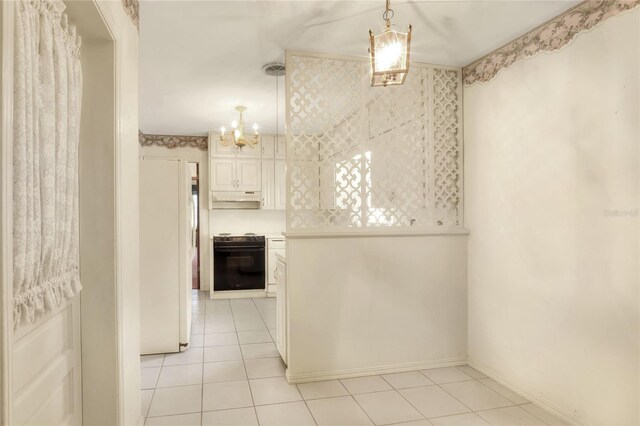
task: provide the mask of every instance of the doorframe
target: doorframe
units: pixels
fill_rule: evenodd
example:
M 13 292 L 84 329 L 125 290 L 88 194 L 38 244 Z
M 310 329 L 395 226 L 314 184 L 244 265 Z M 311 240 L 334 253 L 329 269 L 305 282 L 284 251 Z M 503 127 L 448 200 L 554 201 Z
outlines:
M 114 82 L 111 91 L 113 107 L 105 118 L 113 125 L 113 137 L 109 143 L 113 150 L 113 163 L 103 166 L 111 175 L 114 194 L 109 210 L 113 217 L 113 283 L 109 290 L 113 295 L 113 306 L 102 306 L 102 312 L 87 312 L 85 317 L 97 322 L 106 315 L 115 323 L 114 338 L 106 336 L 107 344 L 114 353 L 105 367 L 114 373 L 115 386 L 101 397 L 108 403 L 109 417 L 119 424 L 128 424 L 140 421 L 139 350 L 137 343 L 138 327 L 130 326 L 131 321 L 138 323 L 138 310 L 131 307 L 138 304 L 137 293 L 137 248 L 131 242 L 137 242 L 137 155 L 131 152 L 137 150 L 137 63 L 128 63 L 127 59 L 137 55 L 137 29 L 126 14 L 121 2 L 107 2 L 100 0 L 89 0 L 78 4 L 91 9 L 93 15 L 98 14 L 102 25 L 109 32 L 113 45 L 112 61 Z M 0 276 L 2 280 L 0 288 L 0 364 L 0 425 L 11 425 L 13 407 L 12 366 L 15 334 L 13 330 L 12 216 L 13 204 L 12 183 L 13 107 L 13 35 L 15 2 L 3 0 L 0 4 L 0 129 Z M 82 388 L 82 399 L 86 400 L 88 390 Z M 81 14 L 83 23 L 92 21 Z M 86 370 L 82 356 L 82 369 Z M 80 28 L 80 20 L 74 23 Z M 83 410 L 83 418 L 87 413 Z
M 13 29 L 14 3 L 2 1 L 0 5 L 0 20 L 1 24 L 0 39 L 1 46 L 0 55 L 0 110 L 1 118 L 0 141 L 0 184 L 1 198 L 0 213 L 1 217 L 0 236 L 0 275 L 2 279 L 2 288 L 0 294 L 0 300 L 2 304 L 2 313 L 0 317 L 1 358 L 0 415 L 0 424 L 9 425 L 12 409 L 9 396 L 12 394 L 11 379 L 12 360 L 10 355 L 13 351 L 12 338 L 13 310 L 11 306 L 13 298 L 12 247 L 12 211 L 13 207 L 12 182 L 12 174 L 13 106 Z

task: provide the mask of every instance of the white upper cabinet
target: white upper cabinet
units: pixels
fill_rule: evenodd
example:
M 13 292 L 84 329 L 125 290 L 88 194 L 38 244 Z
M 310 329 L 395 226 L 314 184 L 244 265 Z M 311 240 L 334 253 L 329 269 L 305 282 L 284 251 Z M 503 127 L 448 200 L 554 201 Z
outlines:
M 275 187 L 274 202 L 275 206 L 273 207 L 277 210 L 286 210 L 286 160 L 276 160 L 274 170 L 274 189 Z
M 276 137 L 273 135 L 262 135 L 262 144 L 261 148 L 262 152 L 262 158 L 273 159 L 275 154 L 275 143 Z
M 209 132 L 208 145 L 209 143 L 209 157 L 236 157 L 236 150 L 234 144 L 227 145 L 223 145 L 219 138 L 220 133 L 216 132 Z
M 261 160 L 247 159 L 238 159 L 236 167 L 237 191 L 261 191 Z
M 284 135 L 277 135 L 275 138 L 275 158 L 278 159 L 286 159 L 286 136 Z
M 241 149 L 239 149 L 233 144 L 224 145 L 220 140 L 218 132 L 209 132 L 208 144 L 209 146 L 209 157 L 227 157 L 250 158 L 260 158 L 262 153 L 261 141 L 255 147 L 246 146 Z
M 236 191 L 236 158 L 211 158 L 209 162 L 210 184 L 210 191 Z
M 262 146 L 261 141 L 262 137 L 259 137 L 260 142 L 255 146 L 248 146 L 250 145 L 245 146 L 241 149 L 237 149 L 237 158 L 261 158 Z
M 266 209 L 273 210 L 275 207 L 275 190 L 274 186 L 275 182 L 274 167 L 274 160 L 270 159 L 262 159 L 262 203 L 261 208 Z

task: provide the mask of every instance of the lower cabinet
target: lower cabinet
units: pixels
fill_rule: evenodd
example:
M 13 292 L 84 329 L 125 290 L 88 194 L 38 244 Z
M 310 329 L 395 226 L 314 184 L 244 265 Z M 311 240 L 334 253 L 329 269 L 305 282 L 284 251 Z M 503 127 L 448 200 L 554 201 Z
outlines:
M 286 273 L 286 265 L 280 258 L 276 262 L 277 299 L 276 302 L 277 324 L 277 337 L 276 346 L 285 364 L 288 364 L 287 353 L 287 296 Z

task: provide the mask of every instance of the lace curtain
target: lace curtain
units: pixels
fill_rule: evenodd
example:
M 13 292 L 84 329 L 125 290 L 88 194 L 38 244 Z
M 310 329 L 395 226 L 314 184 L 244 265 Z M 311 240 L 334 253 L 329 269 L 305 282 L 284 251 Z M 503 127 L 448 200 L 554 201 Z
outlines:
M 39 318 L 79 292 L 81 288 L 79 277 L 78 167 L 78 151 L 82 82 L 81 66 L 79 57 L 80 41 L 73 26 L 68 25 L 62 0 L 18 0 L 15 7 L 14 89 L 13 204 L 13 256 L 14 328 L 34 323 Z

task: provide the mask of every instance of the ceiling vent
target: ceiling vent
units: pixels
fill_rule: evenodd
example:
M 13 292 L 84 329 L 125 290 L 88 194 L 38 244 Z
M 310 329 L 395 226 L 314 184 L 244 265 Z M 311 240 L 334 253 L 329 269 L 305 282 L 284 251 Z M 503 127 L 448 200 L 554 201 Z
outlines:
M 261 68 L 264 72 L 264 73 L 270 76 L 280 76 L 285 75 L 285 64 L 281 63 L 268 63 Z

